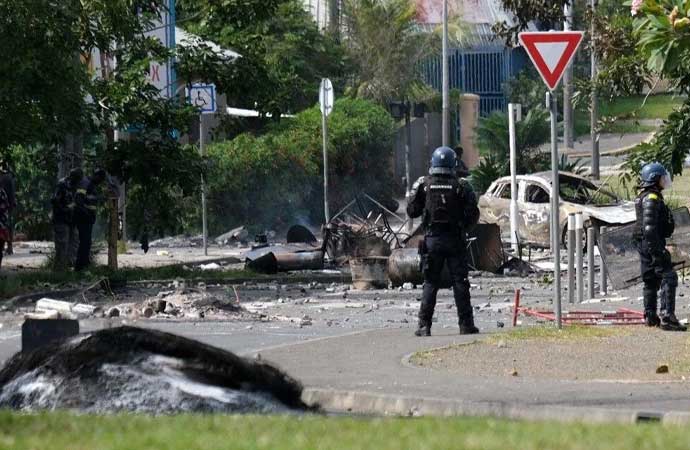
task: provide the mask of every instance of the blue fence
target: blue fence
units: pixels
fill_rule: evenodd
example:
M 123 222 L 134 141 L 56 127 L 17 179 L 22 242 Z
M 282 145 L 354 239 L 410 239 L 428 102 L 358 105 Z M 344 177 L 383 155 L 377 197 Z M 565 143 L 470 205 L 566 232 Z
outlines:
M 510 49 L 502 47 L 478 50 L 451 50 L 449 56 L 449 80 L 451 89 L 459 88 L 462 92 L 480 95 L 480 112 L 483 117 L 494 111 L 499 110 L 503 111 L 507 110 L 507 102 L 504 93 L 504 85 L 511 75 L 512 59 L 513 55 Z M 428 60 L 422 67 L 423 73 L 427 82 L 436 89 L 441 90 L 442 74 L 441 57 Z

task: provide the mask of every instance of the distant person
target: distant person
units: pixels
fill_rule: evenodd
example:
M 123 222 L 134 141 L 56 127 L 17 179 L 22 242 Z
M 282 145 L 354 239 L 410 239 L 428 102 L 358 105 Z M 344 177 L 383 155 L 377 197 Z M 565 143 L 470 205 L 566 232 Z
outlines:
M 457 170 L 456 170 L 458 178 L 466 178 L 470 176 L 470 172 L 468 167 L 466 165 L 462 160 L 463 155 L 464 151 L 463 146 L 457 145 L 454 149 L 456 154 L 457 166 Z
M 655 162 L 646 165 L 642 168 L 640 178 L 640 191 L 635 201 L 636 211 L 636 225 L 633 236 L 637 244 L 640 257 L 641 275 L 644 285 L 643 289 L 644 317 L 647 325 L 669 331 L 686 331 L 687 327 L 681 324 L 675 316 L 676 289 L 678 285 L 678 276 L 673 267 L 671 256 L 666 247 L 666 239 L 672 236 L 675 226 L 671 211 L 665 204 L 662 191 L 671 187 L 671 176 L 663 165 Z M 657 297 L 659 289 L 661 289 L 660 315 L 657 315 Z
M 5 160 L 0 163 L 0 268 L 1 266 L 6 243 L 11 242 L 11 219 L 10 215 L 16 206 L 15 187 L 15 182 L 14 177 L 10 171 L 9 166 Z
M 77 242 L 77 232 L 74 221 L 75 201 L 76 187 L 83 178 L 83 173 L 81 169 L 76 168 L 71 170 L 68 176 L 63 178 L 58 181 L 55 191 L 51 200 L 52 208 L 52 219 L 54 234 L 55 248 L 54 269 L 62 272 L 75 263 L 75 257 Z
M 80 181 L 76 184 L 75 196 L 74 223 L 78 232 L 79 244 L 75 264 L 75 271 L 81 271 L 90 265 L 90 255 L 92 243 L 92 233 L 96 218 L 97 207 L 99 202 L 98 191 L 99 186 L 106 180 L 106 172 L 102 169 L 97 169 L 91 177 L 82 177 Z
M 407 214 L 412 218 L 422 217 L 422 224 L 425 234 L 420 250 L 424 277 L 423 296 L 419 312 L 419 322 L 415 336 L 429 336 L 444 264 L 447 264 L 450 274 L 459 323 L 460 334 L 474 334 L 480 332 L 474 324 L 472 307 L 470 299 L 470 284 L 468 278 L 469 271 L 467 257 L 466 232 L 478 222 L 479 214 L 476 195 L 469 184 L 457 176 L 457 160 L 455 151 L 448 147 L 439 147 L 433 152 L 429 176 L 422 177 L 415 182 L 408 198 Z

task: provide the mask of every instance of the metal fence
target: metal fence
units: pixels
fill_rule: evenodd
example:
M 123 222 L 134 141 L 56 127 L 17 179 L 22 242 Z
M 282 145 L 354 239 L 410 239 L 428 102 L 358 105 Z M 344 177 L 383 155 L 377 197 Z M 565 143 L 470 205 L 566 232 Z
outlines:
M 474 50 L 456 49 L 449 52 L 449 81 L 451 89 L 458 89 L 466 93 L 476 94 L 480 96 L 480 115 L 485 116 L 496 110 L 505 111 L 507 107 L 507 101 L 505 97 L 503 87 L 511 75 L 512 51 L 507 48 L 497 46 L 492 48 Z M 441 56 L 427 60 L 422 66 L 422 72 L 426 82 L 436 89 L 441 90 L 442 75 Z
M 599 249 L 614 289 L 619 290 L 641 283 L 640 272 L 640 260 L 636 242 L 632 239 L 635 224 L 614 228 L 602 236 L 605 245 Z M 671 254 L 673 263 L 678 271 L 690 267 L 690 213 L 687 208 L 681 208 L 673 211 L 674 220 L 676 225 L 672 237 L 667 240 L 667 248 Z

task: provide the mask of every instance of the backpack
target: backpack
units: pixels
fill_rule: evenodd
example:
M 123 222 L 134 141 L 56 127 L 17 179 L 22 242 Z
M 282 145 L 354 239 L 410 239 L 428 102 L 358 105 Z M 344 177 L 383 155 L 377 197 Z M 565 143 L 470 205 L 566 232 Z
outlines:
M 462 205 L 463 189 L 461 183 L 455 177 L 446 177 L 430 176 L 425 181 L 425 196 L 424 223 L 427 228 L 433 227 L 451 229 L 458 226 L 461 222 L 462 218 Z

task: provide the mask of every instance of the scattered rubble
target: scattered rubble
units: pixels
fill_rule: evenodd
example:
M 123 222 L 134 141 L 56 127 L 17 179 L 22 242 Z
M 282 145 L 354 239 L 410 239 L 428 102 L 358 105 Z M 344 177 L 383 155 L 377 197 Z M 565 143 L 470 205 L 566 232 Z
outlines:
M 202 235 L 191 236 L 185 235 L 179 235 L 177 236 L 167 237 L 155 240 L 149 243 L 149 247 L 154 248 L 176 248 L 195 247 L 199 247 L 203 245 L 203 239 Z M 158 256 L 164 256 L 163 254 Z
M 242 243 L 247 243 L 249 236 L 248 231 L 242 226 L 231 230 L 219 236 L 215 240 L 216 244 L 226 246 L 231 244 Z

